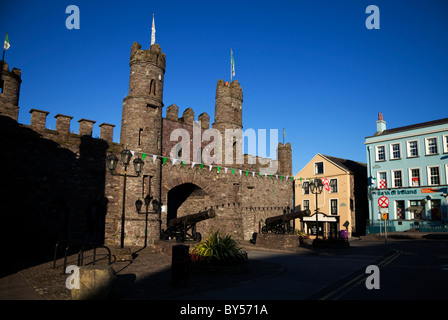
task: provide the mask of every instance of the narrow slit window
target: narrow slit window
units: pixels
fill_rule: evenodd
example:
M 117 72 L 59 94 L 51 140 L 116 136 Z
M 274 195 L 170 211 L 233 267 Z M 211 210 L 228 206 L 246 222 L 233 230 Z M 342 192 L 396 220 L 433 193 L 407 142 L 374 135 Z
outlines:
M 139 129 L 138 142 L 138 146 L 141 146 L 143 133 L 143 129 L 141 128 Z

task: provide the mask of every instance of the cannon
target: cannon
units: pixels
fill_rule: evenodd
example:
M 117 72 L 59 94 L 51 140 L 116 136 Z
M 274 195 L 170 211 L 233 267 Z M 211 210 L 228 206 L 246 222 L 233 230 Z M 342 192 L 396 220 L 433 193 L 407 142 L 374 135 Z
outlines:
M 307 209 L 302 211 L 290 213 L 285 214 L 267 218 L 265 221 L 265 226 L 263 226 L 261 231 L 265 234 L 269 232 L 278 234 L 293 233 L 294 231 L 290 224 L 290 221 L 304 216 L 308 216 L 310 214 L 310 210 Z
M 211 218 L 215 217 L 215 212 L 212 208 L 208 210 L 204 211 L 193 214 L 187 215 L 182 217 L 170 219 L 167 224 L 167 229 L 161 231 L 161 240 L 168 240 L 175 237 L 177 242 L 183 242 L 187 240 L 201 241 L 201 234 L 196 231 L 196 224 L 201 221 Z

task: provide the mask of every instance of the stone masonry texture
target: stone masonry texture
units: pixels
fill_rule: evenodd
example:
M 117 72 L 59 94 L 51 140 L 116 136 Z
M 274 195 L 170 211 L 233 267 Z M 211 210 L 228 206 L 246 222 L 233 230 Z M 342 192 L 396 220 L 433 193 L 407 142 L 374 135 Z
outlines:
M 3 91 L 0 95 L 0 147 L 6 152 L 0 159 L 3 166 L 8 168 L 1 183 L 6 193 L 2 193 L 1 210 L 7 217 L 9 239 L 16 238 L 14 249 L 45 247 L 51 256 L 56 242 L 61 241 L 115 245 L 120 243 L 122 223 L 124 174 L 129 175 L 126 182 L 124 238 L 125 245 L 143 245 L 146 237 L 149 245 L 160 239 L 160 231 L 166 228 L 168 220 L 212 208 L 216 212 L 216 217 L 197 223 L 197 229 L 203 237 L 214 231 L 230 234 L 239 239 L 249 240 L 264 224 L 265 218 L 280 215 L 292 207 L 292 153 L 290 144 L 279 144 L 277 160 L 267 159 L 267 164 L 261 164 L 257 156 L 243 155 L 244 163 L 214 163 L 211 169 L 207 164 L 202 166 L 202 152 L 211 141 L 201 141 L 198 146 L 193 142 L 194 134 L 202 135 L 208 130 L 243 129 L 242 113 L 243 91 L 237 80 L 230 83 L 219 80 L 216 87 L 215 118 L 212 124 L 208 113 L 198 113 L 198 124 L 193 108 L 187 108 L 180 114 L 177 104 L 167 107 L 166 118 L 162 118 L 164 78 L 167 58 L 157 43 L 148 50 L 142 50 L 140 44 L 134 43 L 131 48 L 130 63 L 129 94 L 123 100 L 120 143 L 113 142 L 114 125 L 102 123 L 100 139 L 91 136 L 95 120 L 79 119 L 79 133 L 70 131 L 72 116 L 56 114 L 56 130 L 46 129 L 47 111 L 31 109 L 31 125 L 17 124 L 21 71 L 14 68 L 11 72 L 5 61 L 1 65 L 1 78 Z M 115 172 L 111 173 L 106 167 L 106 156 L 115 154 L 119 160 Z M 121 152 L 125 149 L 133 150 L 134 154 L 126 171 L 121 161 Z M 131 162 L 136 158 L 142 158 L 147 153 L 141 175 L 137 176 Z M 182 129 L 189 134 L 189 141 L 181 141 L 181 137 L 171 138 L 175 129 Z M 278 170 L 271 175 L 260 175 L 260 169 L 278 163 Z M 147 209 L 143 204 L 141 212 L 137 212 L 135 204 L 138 199 L 142 201 L 149 196 L 152 200 Z M 172 164 L 172 158 L 185 158 L 189 147 L 190 157 Z M 169 157 L 164 164 L 160 156 Z

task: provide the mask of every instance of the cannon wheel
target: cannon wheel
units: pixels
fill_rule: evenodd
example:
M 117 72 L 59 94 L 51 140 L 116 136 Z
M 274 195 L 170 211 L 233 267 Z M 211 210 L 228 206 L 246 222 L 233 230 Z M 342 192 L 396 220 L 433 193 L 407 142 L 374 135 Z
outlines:
M 262 228 L 262 233 L 264 234 L 268 233 L 267 228 L 268 227 L 264 226 Z
M 202 236 L 201 234 L 202 233 L 196 232 L 194 236 L 194 240 L 199 242 L 202 240 Z

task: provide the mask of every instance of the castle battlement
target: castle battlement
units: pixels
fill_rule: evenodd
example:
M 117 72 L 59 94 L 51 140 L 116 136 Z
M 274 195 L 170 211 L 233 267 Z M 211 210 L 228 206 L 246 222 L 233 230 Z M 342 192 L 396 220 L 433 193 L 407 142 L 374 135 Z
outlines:
M 28 112 L 31 113 L 31 120 L 30 127 L 37 132 L 41 132 L 45 130 L 50 130 L 46 128 L 46 118 L 50 112 L 37 109 L 32 109 Z M 53 117 L 56 118 L 56 130 L 51 130 L 56 132 L 60 134 L 75 134 L 70 132 L 70 123 L 73 118 L 74 117 L 66 115 L 58 114 Z M 78 120 L 79 126 L 79 136 L 92 136 L 93 126 L 96 122 L 92 120 L 86 119 L 82 119 Z M 114 142 L 113 141 L 113 129 L 116 125 L 105 123 L 99 124 L 100 130 L 100 139 L 104 140 L 110 143 Z

